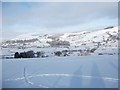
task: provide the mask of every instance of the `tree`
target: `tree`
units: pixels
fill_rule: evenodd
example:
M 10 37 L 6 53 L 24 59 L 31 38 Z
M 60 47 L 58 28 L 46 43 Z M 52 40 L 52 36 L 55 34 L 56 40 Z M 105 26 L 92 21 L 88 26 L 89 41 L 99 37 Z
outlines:
M 97 42 L 98 46 L 97 44 L 97 48 L 99 48 L 101 44 L 99 43 L 101 42 Z
M 14 54 L 14 58 L 20 58 L 20 56 L 18 52 L 17 52 Z
M 21 52 L 20 54 L 20 58 L 27 58 L 27 56 L 26 52 Z
M 89 51 L 92 53 L 94 53 L 97 48 L 93 48 Z
M 62 52 L 58 51 L 56 52 L 54 52 L 56 56 L 58 56 L 62 55 Z
M 45 53 L 46 52 L 41 52 L 43 51 L 35 53 L 37 54 L 37 57 L 43 57 Z
M 34 58 L 35 56 L 34 57 L 34 52 L 32 51 L 28 51 L 27 53 L 26 51 L 27 58 Z

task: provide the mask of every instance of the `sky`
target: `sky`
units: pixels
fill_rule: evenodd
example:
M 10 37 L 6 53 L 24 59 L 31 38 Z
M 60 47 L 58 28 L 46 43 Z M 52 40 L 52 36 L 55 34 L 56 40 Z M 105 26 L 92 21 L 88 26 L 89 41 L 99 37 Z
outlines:
M 116 2 L 2 2 L 2 39 L 5 40 L 11 39 L 21 34 L 30 33 L 42 34 L 59 33 L 73 32 L 80 31 L 88 31 L 100 29 L 104 28 L 108 26 L 117 26 L 118 22 L 118 3 Z

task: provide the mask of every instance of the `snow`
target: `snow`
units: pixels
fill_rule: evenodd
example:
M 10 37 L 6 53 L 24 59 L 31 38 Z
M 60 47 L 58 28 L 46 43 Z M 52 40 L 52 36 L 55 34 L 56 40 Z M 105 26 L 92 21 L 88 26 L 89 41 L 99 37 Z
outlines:
M 106 33 L 108 32 L 113 35 L 116 35 L 118 32 L 118 27 L 114 27 L 114 28 L 107 29 L 95 31 L 88 32 L 84 32 L 72 33 L 67 33 L 60 37 L 60 40 L 65 40 L 70 42 L 71 44 L 71 46 L 80 45 L 83 43 L 91 43 L 92 41 L 99 42 L 103 42 L 103 36 L 106 40 L 107 39 L 109 35 Z M 68 36 L 73 35 L 75 36 L 70 37 Z
M 93 56 L 79 56 L 59 57 L 55 57 L 41 58 L 21 59 L 3 59 L 3 77 L 2 81 L 3 85 L 3 88 L 47 88 L 118 88 L 118 59 L 117 55 L 111 56 L 106 55 L 102 56 L 95 55 Z
M 0 58 L 7 57 L 12 57 L 12 59 L 8 59 L 6 58 L 0 60 L 2 64 L 2 76 L 3 74 L 2 81 L 2 87 L 5 88 L 118 88 L 118 41 L 116 38 L 111 40 L 110 35 L 117 37 L 118 33 L 118 27 L 113 27 L 115 28 L 111 28 L 102 30 L 88 32 L 86 31 L 78 32 L 74 32 L 62 34 L 48 35 L 49 34 L 44 35 L 34 34 L 30 33 L 21 35 L 11 40 L 26 40 L 37 39 L 36 41 L 32 42 L 25 42 L 24 46 L 23 43 L 3 43 L 0 48 L 3 52 L 0 52 Z M 48 57 L 40 58 L 29 58 L 14 59 L 13 57 L 15 52 L 26 52 L 31 50 L 35 51 L 33 52 L 42 51 L 46 53 L 44 54 L 48 55 Z M 55 40 L 53 39 L 58 39 L 64 41 L 69 41 L 71 46 L 67 47 L 50 47 L 49 43 L 46 43 Z M 73 52 L 69 55 L 71 56 L 61 56 L 59 57 L 54 55 L 55 50 L 56 51 L 61 51 L 64 50 L 82 50 L 82 52 Z M 79 56 L 80 54 L 85 53 L 86 48 L 88 50 L 94 49 L 92 48 L 96 48 L 95 52 L 93 53 L 89 53 L 85 56 L 86 55 Z M 100 42 L 100 46 L 98 48 L 98 42 Z M 109 39 L 108 42 L 106 42 L 108 38 Z
M 52 34 L 41 35 L 33 33 L 23 34 L 19 36 L 15 37 L 17 38 L 12 39 L 13 41 L 20 40 L 27 40 L 38 39 L 34 42 L 32 42 L 28 43 L 29 48 L 31 46 L 42 46 L 40 47 L 47 46 L 51 46 L 46 42 L 50 42 L 54 40 L 55 39 L 53 39 L 49 37 L 53 37 L 60 40 L 64 41 L 68 41 L 70 42 L 70 46 L 81 46 L 83 44 L 93 44 L 93 42 L 103 42 L 103 38 L 105 40 L 107 40 L 109 36 L 109 34 L 116 36 L 118 36 L 118 26 L 115 26 L 117 27 L 106 29 L 101 30 L 86 32 L 88 31 L 75 32 L 60 34 L 61 35 L 57 34 L 54 35 Z M 0 45 L 3 46 L 7 46 L 11 45 L 20 46 L 22 45 L 19 43 L 11 43 L 13 44 L 8 43 L 4 43 Z M 27 48 L 27 45 L 26 46 Z
M 11 40 L 27 40 L 35 38 L 38 38 L 40 36 L 38 34 L 34 33 L 26 33 L 28 34 L 24 34 L 20 35 L 13 39 Z

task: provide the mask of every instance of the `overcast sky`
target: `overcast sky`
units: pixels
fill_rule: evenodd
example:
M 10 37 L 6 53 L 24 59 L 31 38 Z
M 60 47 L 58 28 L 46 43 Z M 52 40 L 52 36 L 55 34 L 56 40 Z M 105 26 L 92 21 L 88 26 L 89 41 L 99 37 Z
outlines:
M 3 40 L 5 40 L 13 38 L 17 36 L 18 35 L 25 33 L 37 33 L 41 34 L 56 33 L 60 33 L 71 32 L 87 30 L 93 30 L 106 27 L 109 26 L 117 26 L 118 14 L 118 3 L 116 2 L 102 2 L 104 3 L 96 2 L 83 2 L 85 3 L 79 2 L 37 2 L 38 3 L 33 2 L 29 3 L 31 2 L 3 2 L 2 5 L 2 30 Z

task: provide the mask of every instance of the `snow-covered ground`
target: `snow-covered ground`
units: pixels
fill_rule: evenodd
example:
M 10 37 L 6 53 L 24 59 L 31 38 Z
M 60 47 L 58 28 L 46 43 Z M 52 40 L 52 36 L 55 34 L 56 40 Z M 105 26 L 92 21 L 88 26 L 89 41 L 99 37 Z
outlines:
M 47 88 L 62 88 L 60 87 L 67 88 L 117 88 L 118 86 L 118 56 L 116 55 L 106 55 L 102 56 L 94 55 L 92 56 L 79 56 L 59 57 L 55 56 L 57 57 L 40 58 L 22 59 L 3 59 L 2 61 L 3 67 L 3 73 L 2 71 L 3 76 L 2 80 L 3 88 Z
M 17 37 L 11 40 L 1 43 L 0 46 L 2 53 L 0 53 L 0 58 L 3 58 L 2 63 L 2 83 L 3 88 L 33 88 L 31 87 L 38 88 L 117 88 L 118 86 L 118 54 L 120 55 L 118 51 L 118 40 L 120 40 L 118 36 L 118 27 L 114 27 L 114 28 L 105 29 L 96 31 L 86 32 L 87 31 L 79 32 L 74 32 L 62 34 L 48 35 L 49 34 L 44 35 L 34 34 L 24 34 Z M 34 52 L 34 53 L 42 51 L 45 52 L 45 56 L 49 56 L 48 57 L 40 58 L 28 58 L 14 59 L 14 56 L 15 52 L 26 52 L 31 50 L 35 51 Z M 66 46 L 63 45 L 56 47 L 51 46 L 49 43 L 53 41 L 55 42 L 57 41 L 61 42 L 62 41 L 69 41 L 70 45 Z M 61 55 L 60 57 L 53 54 L 57 51 L 63 51 L 68 50 L 67 56 Z M 90 52 L 90 50 L 94 50 L 92 49 L 97 49 L 93 52 Z

